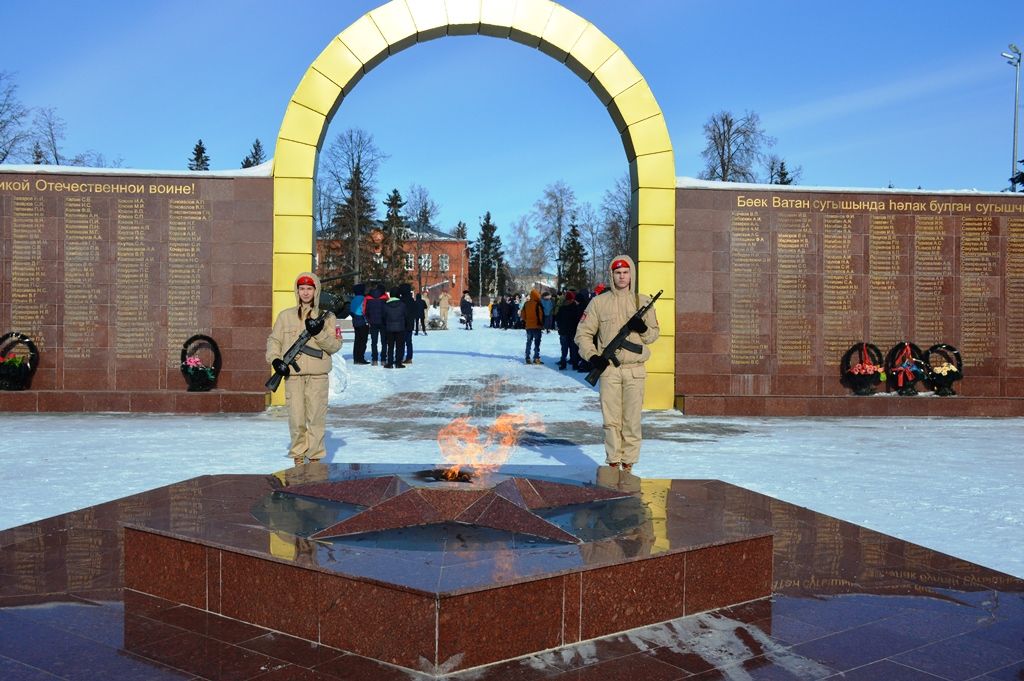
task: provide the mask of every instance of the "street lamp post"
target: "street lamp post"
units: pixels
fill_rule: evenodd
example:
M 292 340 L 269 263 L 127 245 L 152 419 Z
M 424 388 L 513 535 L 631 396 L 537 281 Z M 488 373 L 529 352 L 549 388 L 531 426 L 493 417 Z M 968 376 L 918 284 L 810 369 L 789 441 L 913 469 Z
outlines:
M 1018 113 L 1020 82 L 1021 50 L 1012 42 L 1009 46 L 1009 52 L 1002 52 L 1001 56 L 1007 59 L 1007 63 L 1015 68 L 1015 93 L 1013 113 L 1013 145 L 1011 163 L 1011 191 L 1016 193 L 1017 160 L 1017 147 Z

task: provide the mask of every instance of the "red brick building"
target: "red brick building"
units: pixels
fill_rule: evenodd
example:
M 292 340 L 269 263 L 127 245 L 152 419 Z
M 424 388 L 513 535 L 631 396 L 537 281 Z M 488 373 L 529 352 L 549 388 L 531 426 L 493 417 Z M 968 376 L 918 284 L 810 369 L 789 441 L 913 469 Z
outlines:
M 444 232 L 430 229 L 418 234 L 413 231 L 403 243 L 406 279 L 416 291 L 423 291 L 431 302 L 435 302 L 446 287 L 453 301 L 457 301 L 461 294 L 468 286 L 468 269 L 469 265 L 468 240 L 458 239 Z M 316 244 L 317 256 L 317 271 L 323 278 L 344 274 L 331 267 L 326 267 L 331 255 L 343 251 L 343 246 L 336 240 L 318 239 Z M 383 282 L 389 286 L 398 282 Z

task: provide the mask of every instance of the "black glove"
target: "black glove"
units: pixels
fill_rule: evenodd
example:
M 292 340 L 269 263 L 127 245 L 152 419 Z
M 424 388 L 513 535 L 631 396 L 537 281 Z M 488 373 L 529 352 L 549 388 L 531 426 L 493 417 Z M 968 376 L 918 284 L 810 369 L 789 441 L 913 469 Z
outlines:
M 290 370 L 287 364 L 286 365 L 282 359 L 273 359 L 272 364 L 273 370 L 278 374 L 285 378 L 287 378 L 290 374 Z
M 305 327 L 311 336 L 317 336 L 323 329 L 326 321 L 322 318 L 310 317 L 305 320 Z
M 609 360 L 600 355 L 595 354 L 588 359 L 592 370 L 597 370 L 602 373 L 609 365 Z
M 641 317 L 634 316 L 627 321 L 626 327 L 631 331 L 641 334 L 647 331 L 648 327 Z

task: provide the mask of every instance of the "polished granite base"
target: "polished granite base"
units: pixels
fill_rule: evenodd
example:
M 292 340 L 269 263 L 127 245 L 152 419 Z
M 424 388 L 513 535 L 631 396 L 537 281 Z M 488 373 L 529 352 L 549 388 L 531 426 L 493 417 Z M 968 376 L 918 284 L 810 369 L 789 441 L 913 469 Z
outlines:
M 508 467 L 465 483 L 437 481 L 428 466 L 334 465 L 311 464 L 278 478 L 256 476 L 215 490 L 223 506 L 199 526 L 182 526 L 175 517 L 125 527 L 125 586 L 135 591 L 426 674 L 439 675 L 514 658 L 771 595 L 772 539 L 768 529 L 753 522 L 731 520 L 733 508 L 703 504 L 704 482 L 645 480 L 613 468 Z
M 664 495 L 665 516 L 688 518 L 693 527 L 768 527 L 774 536 L 772 596 L 673 620 L 446 676 L 455 681 L 568 681 L 720 679 L 997 680 L 1024 679 L 1024 580 L 719 481 L 672 481 Z M 58 679 L 162 679 L 358 681 L 424 680 L 428 677 L 339 649 L 124 588 L 122 524 L 158 525 L 201 534 L 210 518 L 232 513 L 238 496 L 255 501 L 273 480 L 250 476 L 221 475 L 196 478 L 0 532 L 0 677 L 6 681 L 38 681 Z M 624 589 L 619 602 L 623 613 L 641 605 L 643 594 Z M 262 603 L 288 606 L 277 593 L 261 592 Z M 564 468 L 552 466 L 549 477 L 563 477 Z

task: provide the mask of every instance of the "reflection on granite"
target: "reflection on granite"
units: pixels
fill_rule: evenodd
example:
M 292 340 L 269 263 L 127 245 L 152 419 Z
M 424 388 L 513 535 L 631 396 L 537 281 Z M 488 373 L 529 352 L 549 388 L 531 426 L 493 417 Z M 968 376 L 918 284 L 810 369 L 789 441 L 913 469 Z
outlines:
M 659 488 L 642 479 L 627 480 L 650 512 L 643 530 L 607 550 L 630 556 L 664 553 L 673 541 L 699 541 L 716 528 L 739 532 L 766 527 L 774 534 L 772 597 L 650 626 L 447 676 L 461 681 L 605 679 L 760 678 L 813 679 L 973 678 L 1019 679 L 1024 671 L 1024 580 L 718 481 L 673 481 Z M 335 646 L 300 640 L 213 613 L 123 590 L 122 522 L 209 534 L 213 518 L 231 518 L 243 543 L 266 551 L 268 535 L 307 533 L 309 528 L 268 528 L 248 511 L 280 485 L 325 480 L 324 470 L 313 464 L 275 476 L 206 476 L 0 532 L 0 679 L 144 679 L 429 679 Z M 556 560 L 545 551 L 579 552 L 577 545 L 535 543 L 503 556 L 507 536 L 491 530 L 472 539 L 475 550 L 441 552 L 437 580 L 446 566 L 463 563 L 482 573 L 511 558 L 527 563 L 536 549 L 544 562 Z M 316 553 L 330 551 L 338 561 L 357 560 L 371 553 L 353 539 L 352 543 L 275 542 L 288 564 L 314 566 Z M 389 621 L 376 614 L 374 594 L 366 592 L 349 609 L 365 608 L 365 626 L 400 631 L 404 621 Z M 565 644 L 581 640 L 579 601 L 568 600 L 563 611 Z M 529 471 L 530 477 L 585 482 L 570 469 L 555 467 Z M 579 571 L 562 576 L 564 594 L 581 593 L 583 580 Z M 348 583 L 322 589 L 321 600 L 346 602 Z M 886 643 L 889 630 L 918 647 Z M 361 535 L 361 541 L 382 541 L 397 552 L 393 539 Z M 636 596 L 625 590 L 620 608 L 632 608 Z M 615 516 L 594 523 L 617 528 Z M 380 476 L 386 471 L 361 466 L 364 473 Z M 412 560 L 398 552 L 392 562 Z M 207 554 L 207 572 L 217 564 Z M 336 522 L 329 512 L 319 523 Z
M 440 471 L 397 466 L 319 465 L 314 471 L 263 479 L 269 486 L 244 515 L 241 510 L 257 488 L 247 486 L 234 505 L 220 498 L 217 516 L 200 523 L 135 523 L 125 528 L 126 586 L 145 593 L 414 670 L 434 674 L 464 669 L 678 617 L 684 614 L 770 595 L 772 538 L 765 526 L 737 532 L 726 518 L 696 534 L 668 514 L 672 480 L 645 480 L 612 469 L 582 470 L 527 467 L 523 474 L 506 469 L 458 482 L 444 480 Z M 393 636 L 393 623 L 400 618 L 409 634 Z M 176 551 L 168 542 L 192 543 L 190 551 Z M 317 598 L 328 587 L 340 595 L 332 599 Z M 623 595 L 642 604 L 622 609 Z M 151 555 L 142 555 L 145 546 L 155 547 Z M 552 469 L 567 477 L 551 478 Z

